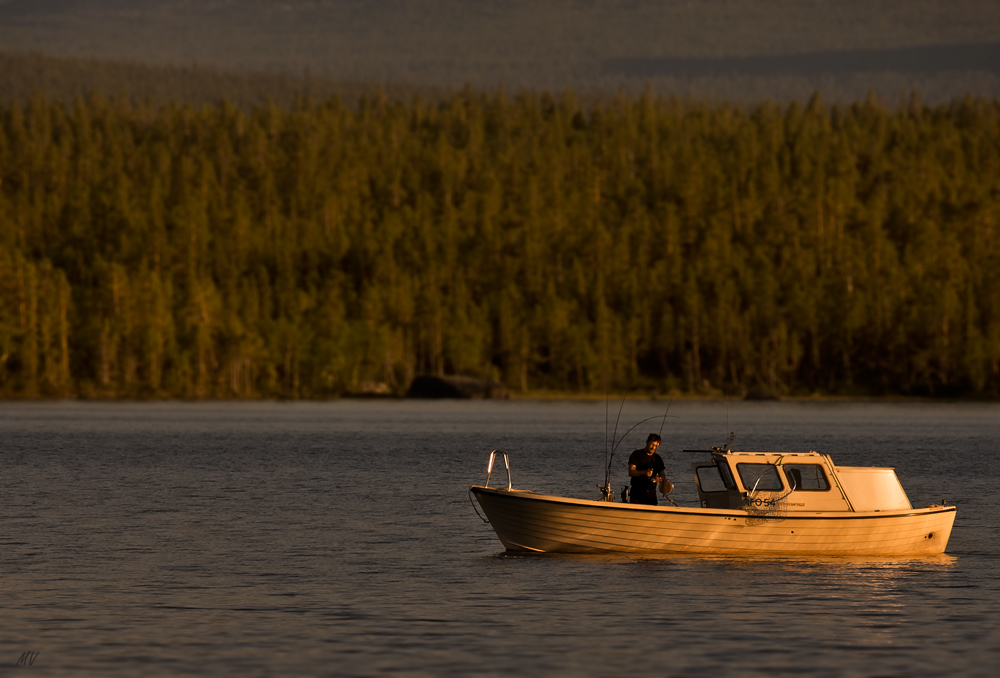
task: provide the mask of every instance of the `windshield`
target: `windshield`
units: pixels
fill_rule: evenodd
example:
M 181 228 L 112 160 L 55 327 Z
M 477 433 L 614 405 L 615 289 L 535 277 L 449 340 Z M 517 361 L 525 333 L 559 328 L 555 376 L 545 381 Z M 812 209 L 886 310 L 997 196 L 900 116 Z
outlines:
M 778 475 L 776 466 L 771 464 L 747 463 L 741 463 L 736 465 L 743 485 L 747 491 L 777 491 L 784 488 Z

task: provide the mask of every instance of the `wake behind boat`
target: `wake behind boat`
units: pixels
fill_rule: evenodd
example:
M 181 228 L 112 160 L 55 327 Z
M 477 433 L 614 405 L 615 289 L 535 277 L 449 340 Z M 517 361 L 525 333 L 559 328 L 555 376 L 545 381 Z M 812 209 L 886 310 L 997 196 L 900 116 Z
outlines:
M 891 467 L 836 467 L 829 456 L 817 453 L 736 452 L 723 447 L 704 451 L 712 460 L 692 464 L 700 507 L 651 506 L 613 502 L 609 492 L 603 500 L 575 499 L 512 489 L 508 456 L 496 450 L 490 456 L 486 485 L 469 488 L 507 551 L 554 553 L 645 552 L 841 555 L 926 555 L 943 553 L 949 540 L 957 507 L 936 504 L 914 509 Z M 488 487 L 496 455 L 501 455 L 507 467 L 508 485 L 506 489 Z

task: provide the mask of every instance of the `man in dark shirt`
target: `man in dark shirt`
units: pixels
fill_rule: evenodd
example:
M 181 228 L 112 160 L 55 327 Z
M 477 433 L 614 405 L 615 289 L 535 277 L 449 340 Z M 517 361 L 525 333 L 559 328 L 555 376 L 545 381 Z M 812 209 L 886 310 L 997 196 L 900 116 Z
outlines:
M 633 451 L 628 460 L 628 469 L 631 487 L 629 498 L 629 503 L 657 505 L 656 488 L 658 483 L 666 482 L 664 461 L 656 452 L 662 438 L 658 434 L 652 433 L 647 437 L 646 448 Z

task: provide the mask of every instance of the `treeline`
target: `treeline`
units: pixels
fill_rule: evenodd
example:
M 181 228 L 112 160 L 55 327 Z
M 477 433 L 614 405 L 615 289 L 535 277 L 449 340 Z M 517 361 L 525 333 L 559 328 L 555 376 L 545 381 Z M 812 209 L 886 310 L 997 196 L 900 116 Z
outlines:
M 806 105 L 711 106 L 646 96 L 584 107 L 572 96 L 467 92 L 438 103 L 395 103 L 372 97 L 353 109 L 333 99 L 241 110 L 227 103 L 195 109 L 89 97 L 67 105 L 38 98 L 0 108 L 0 394 L 7 396 L 170 397 L 323 397 L 374 389 L 380 384 L 401 393 L 416 373 L 460 373 L 501 380 L 512 388 L 601 392 L 633 383 L 638 390 L 737 393 L 761 387 L 778 393 L 997 394 L 1000 389 L 1000 101 L 967 98 L 938 108 L 912 103 L 889 112 L 872 101 L 828 108 L 816 96 Z

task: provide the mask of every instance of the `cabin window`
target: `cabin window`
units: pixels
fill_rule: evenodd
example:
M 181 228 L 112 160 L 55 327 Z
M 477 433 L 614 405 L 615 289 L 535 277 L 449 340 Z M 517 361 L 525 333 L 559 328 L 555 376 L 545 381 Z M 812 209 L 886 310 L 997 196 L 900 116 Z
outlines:
M 791 486 L 794 486 L 795 490 L 812 491 L 826 491 L 830 489 L 830 485 L 821 465 L 817 464 L 787 464 L 782 466 Z
M 722 477 L 718 466 L 713 465 L 711 466 L 702 466 L 697 468 L 697 472 L 699 486 L 703 492 L 723 492 L 727 489 Z
M 737 469 L 744 487 L 748 491 L 778 491 L 784 488 L 777 472 L 777 467 L 772 464 L 738 463 Z

